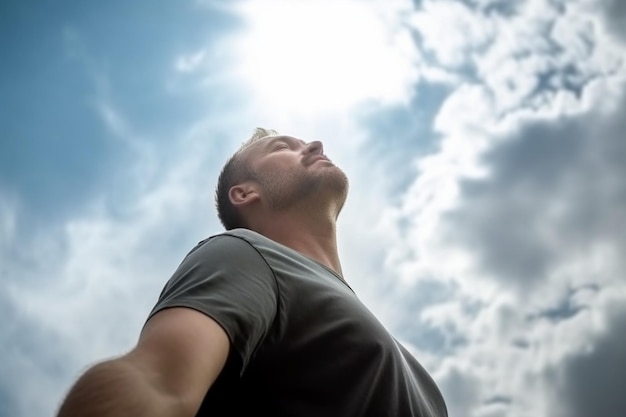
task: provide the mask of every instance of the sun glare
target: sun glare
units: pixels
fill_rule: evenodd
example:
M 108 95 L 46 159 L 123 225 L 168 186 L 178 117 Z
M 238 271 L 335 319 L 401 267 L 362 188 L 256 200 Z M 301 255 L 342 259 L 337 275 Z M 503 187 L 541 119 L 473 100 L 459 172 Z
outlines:
M 239 8 L 247 24 L 246 29 L 236 40 L 235 46 L 239 61 L 239 74 L 254 94 L 262 103 L 278 108 L 304 111 L 345 110 L 364 100 L 399 101 L 407 97 L 410 84 L 415 81 L 414 51 L 408 31 L 399 25 L 384 19 L 370 1 L 271 0 L 267 1 L 251 1 L 240 4 Z

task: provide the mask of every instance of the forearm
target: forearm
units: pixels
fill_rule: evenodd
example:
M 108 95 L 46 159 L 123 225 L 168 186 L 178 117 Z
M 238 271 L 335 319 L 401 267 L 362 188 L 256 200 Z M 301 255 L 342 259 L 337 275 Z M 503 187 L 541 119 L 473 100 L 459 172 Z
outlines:
M 122 358 L 101 363 L 93 367 L 83 374 L 71 389 L 59 410 L 58 417 L 141 417 L 145 416 L 156 417 L 177 417 L 185 415 L 180 411 L 180 405 L 176 399 L 159 389 L 158 376 L 152 375 L 132 362 Z

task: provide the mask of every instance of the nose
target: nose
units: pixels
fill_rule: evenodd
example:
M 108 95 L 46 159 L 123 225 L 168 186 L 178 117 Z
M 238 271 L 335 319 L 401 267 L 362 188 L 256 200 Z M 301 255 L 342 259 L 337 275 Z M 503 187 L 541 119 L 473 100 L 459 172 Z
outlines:
M 323 145 L 321 141 L 311 141 L 306 145 L 305 149 L 305 153 L 309 154 L 323 154 Z

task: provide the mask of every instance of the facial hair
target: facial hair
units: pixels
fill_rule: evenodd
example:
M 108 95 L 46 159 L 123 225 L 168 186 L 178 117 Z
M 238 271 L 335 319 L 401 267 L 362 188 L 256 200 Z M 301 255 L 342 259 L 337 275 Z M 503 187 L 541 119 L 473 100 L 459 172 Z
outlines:
M 288 174 L 277 171 L 272 171 L 263 175 L 255 178 L 262 186 L 264 195 L 272 208 L 277 211 L 303 204 L 312 209 L 327 204 L 334 204 L 337 216 L 346 201 L 348 189 L 348 179 L 344 172 L 335 166 L 315 172 L 308 170 L 306 166 L 301 166 Z

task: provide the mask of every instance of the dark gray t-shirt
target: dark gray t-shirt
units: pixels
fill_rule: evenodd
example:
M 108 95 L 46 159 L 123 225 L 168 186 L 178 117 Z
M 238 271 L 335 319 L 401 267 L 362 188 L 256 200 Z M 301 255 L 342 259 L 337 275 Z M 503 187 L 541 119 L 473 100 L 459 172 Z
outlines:
M 298 417 L 401 416 L 439 417 L 447 415 L 444 401 L 433 380 L 412 355 L 396 341 L 339 276 L 321 264 L 293 250 L 249 230 L 237 229 L 203 240 L 189 253 L 166 285 L 150 316 L 165 308 L 182 306 L 195 309 L 211 317 L 223 327 L 231 342 L 231 350 L 226 366 L 204 400 L 198 416 L 239 416 L 262 415 Z

